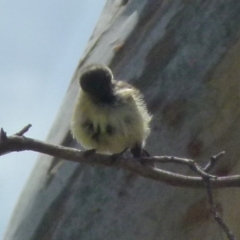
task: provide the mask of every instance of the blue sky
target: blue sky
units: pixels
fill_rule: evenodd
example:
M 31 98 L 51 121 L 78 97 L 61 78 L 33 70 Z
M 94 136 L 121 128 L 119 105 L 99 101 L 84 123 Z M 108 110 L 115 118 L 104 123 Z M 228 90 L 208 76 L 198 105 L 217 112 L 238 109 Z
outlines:
M 1 87 L 0 102 L 0 126 L 10 135 L 16 132 L 30 122 L 33 126 L 26 135 L 37 139 L 44 140 L 54 119 L 75 69 L 89 38 L 92 33 L 106 0 L 90 0 L 86 1 L 72 0 L 65 1 L 53 0 L 2 0 L 0 3 L 0 83 Z M 28 177 L 38 155 L 32 152 L 24 152 L 22 153 L 14 153 L 0 157 L 0 240 L 2 237 L 18 197 Z

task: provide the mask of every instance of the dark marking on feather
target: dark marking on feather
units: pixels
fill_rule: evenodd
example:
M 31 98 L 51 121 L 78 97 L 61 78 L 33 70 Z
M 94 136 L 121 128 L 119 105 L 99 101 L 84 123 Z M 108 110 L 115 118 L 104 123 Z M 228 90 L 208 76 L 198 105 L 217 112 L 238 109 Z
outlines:
M 116 130 L 112 125 L 108 124 L 107 123 L 106 129 L 106 133 L 110 135 L 113 135 L 114 134 Z
M 92 134 L 94 131 L 94 127 L 92 122 L 88 119 L 82 123 L 82 127 L 86 130 L 87 133 Z
M 97 128 L 95 132 L 93 133 L 92 138 L 94 140 L 97 142 L 99 141 L 100 133 L 100 127 L 101 126 L 97 125 Z

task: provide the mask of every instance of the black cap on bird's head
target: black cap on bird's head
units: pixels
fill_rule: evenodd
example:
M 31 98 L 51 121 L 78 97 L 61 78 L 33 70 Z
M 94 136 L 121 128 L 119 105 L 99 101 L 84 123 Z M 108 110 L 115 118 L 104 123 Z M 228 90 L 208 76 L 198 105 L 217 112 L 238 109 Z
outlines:
M 81 74 L 79 82 L 81 87 L 83 91 L 87 93 L 91 96 L 99 100 L 103 100 L 112 96 L 112 85 L 113 75 L 111 71 L 107 66 L 103 65 L 93 64 L 94 65 L 90 65 L 83 69 L 83 70 Z

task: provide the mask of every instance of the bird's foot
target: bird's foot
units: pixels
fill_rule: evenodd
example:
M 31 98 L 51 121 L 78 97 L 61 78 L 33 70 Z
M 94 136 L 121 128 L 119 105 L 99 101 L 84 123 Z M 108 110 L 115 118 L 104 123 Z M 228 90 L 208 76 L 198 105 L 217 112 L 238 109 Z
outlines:
M 127 148 L 122 151 L 123 152 L 112 154 L 111 157 L 113 163 L 123 156 L 124 154 L 127 150 Z

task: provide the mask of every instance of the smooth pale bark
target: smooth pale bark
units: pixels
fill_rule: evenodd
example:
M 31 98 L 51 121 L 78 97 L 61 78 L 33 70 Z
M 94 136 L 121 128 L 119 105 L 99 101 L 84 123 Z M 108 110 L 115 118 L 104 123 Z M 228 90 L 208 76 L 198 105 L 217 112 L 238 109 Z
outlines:
M 240 1 L 236 0 L 191 1 L 181 0 L 177 1 L 143 0 L 115 1 L 108 1 L 87 47 L 85 54 L 78 67 L 70 84 L 62 105 L 49 134 L 47 141 L 52 143 L 70 146 L 78 146 L 69 136 L 69 125 L 72 109 L 78 89 L 78 78 L 81 68 L 90 62 L 105 63 L 111 67 L 117 79 L 124 79 L 141 89 L 145 96 L 150 111 L 154 116 L 152 123 L 152 133 L 147 142 L 147 148 L 152 155 L 170 155 L 193 158 L 204 164 L 210 156 L 223 150 L 227 152 L 215 169 L 216 175 L 239 174 L 240 117 L 240 40 Z M 53 174 L 49 173 L 59 160 L 47 156 L 41 155 L 37 164 L 24 190 L 13 215 L 4 240 L 55 240 L 76 239 L 93 240 L 97 239 L 146 240 L 187 240 L 204 240 L 220 239 L 224 235 L 211 216 L 207 202 L 205 190 L 177 188 L 139 177 L 125 171 L 100 167 L 95 167 L 66 162 Z M 213 191 L 218 208 L 227 224 L 237 238 L 240 237 L 239 219 L 240 213 L 240 190 L 236 188 Z M 189 174 L 189 169 L 173 164 L 169 166 L 158 166 L 167 169 Z

